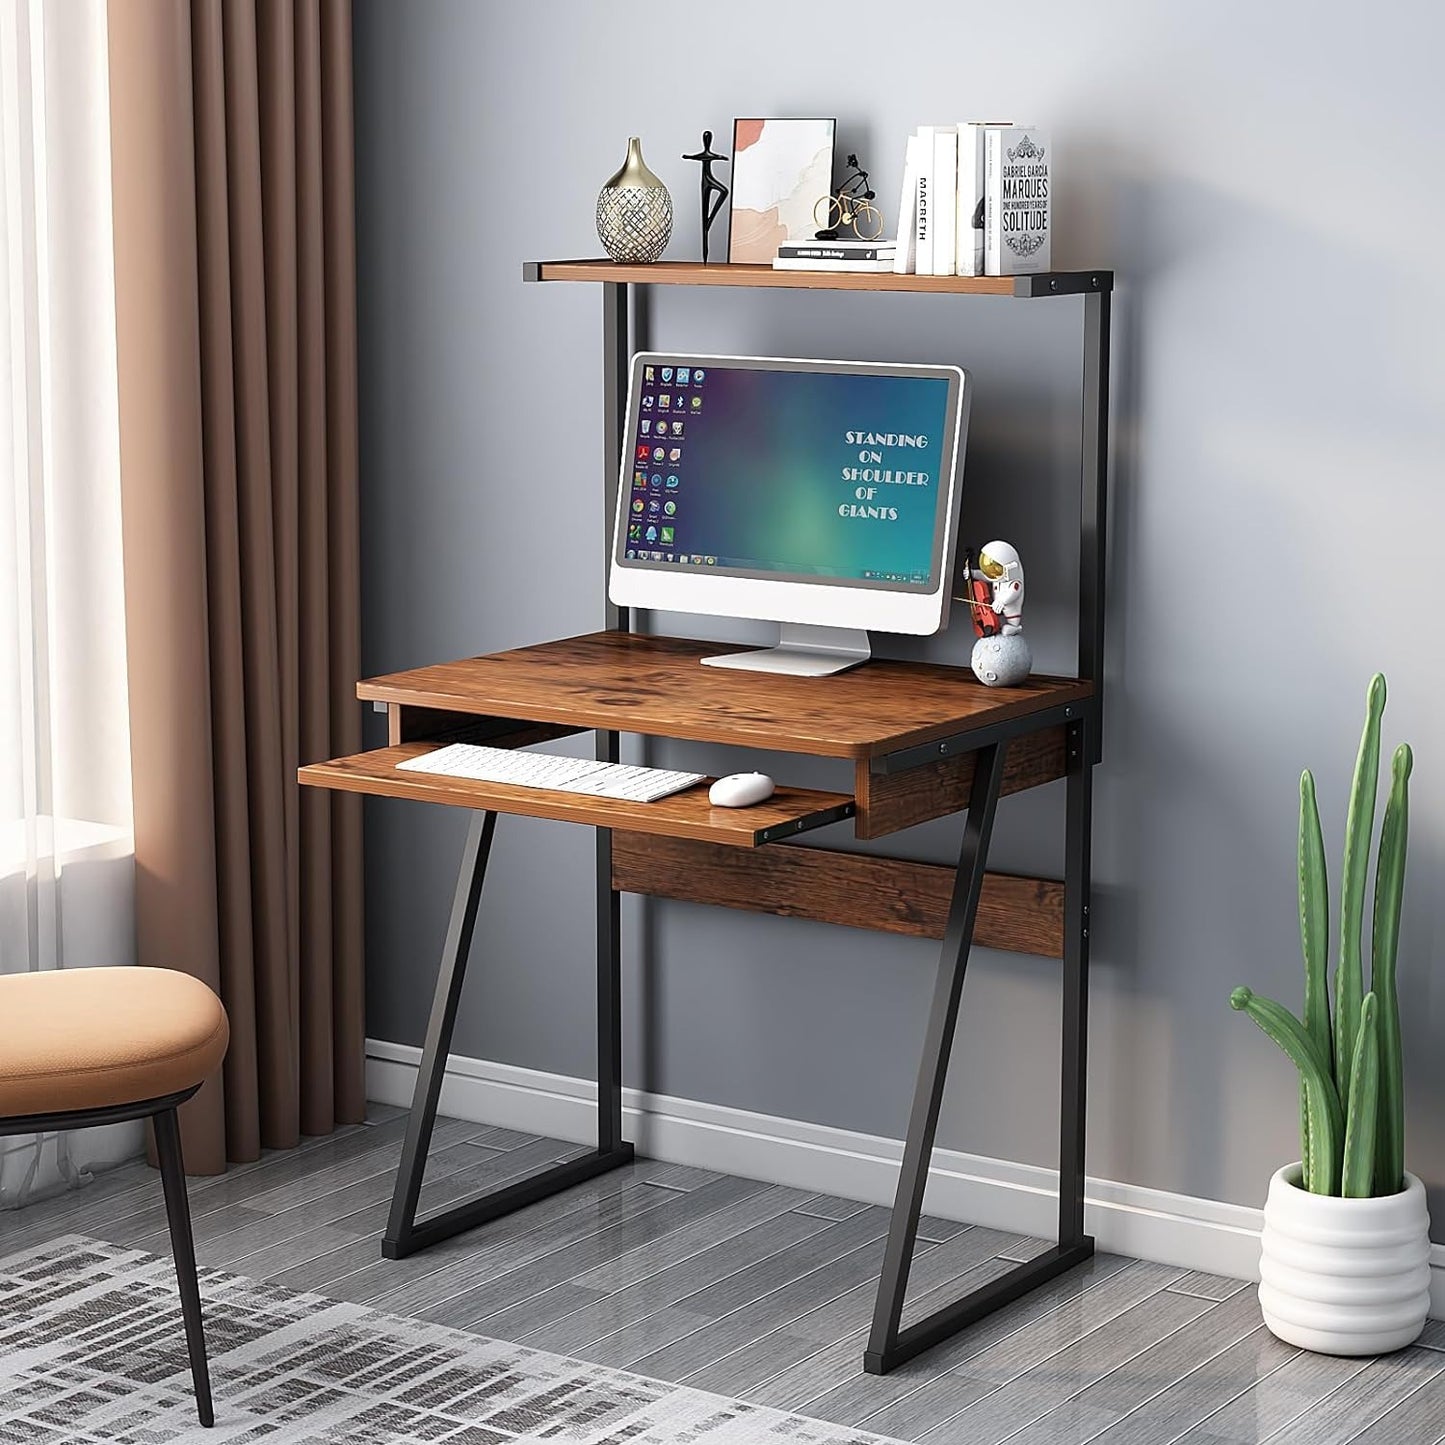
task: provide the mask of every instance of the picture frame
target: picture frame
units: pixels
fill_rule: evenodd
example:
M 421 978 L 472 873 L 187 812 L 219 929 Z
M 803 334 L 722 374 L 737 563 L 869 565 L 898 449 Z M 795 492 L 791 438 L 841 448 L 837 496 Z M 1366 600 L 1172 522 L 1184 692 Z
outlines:
M 832 192 L 836 118 L 811 117 L 753 118 L 735 118 L 730 178 L 732 190 L 728 238 L 728 263 L 772 264 L 781 244 L 810 241 L 820 227 L 814 212 L 819 200 Z

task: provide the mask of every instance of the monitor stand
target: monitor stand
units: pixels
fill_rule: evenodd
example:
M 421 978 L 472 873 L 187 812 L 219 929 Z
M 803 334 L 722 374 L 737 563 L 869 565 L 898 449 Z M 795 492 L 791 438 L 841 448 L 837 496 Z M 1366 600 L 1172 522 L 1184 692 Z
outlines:
M 872 653 L 868 634 L 865 630 L 796 624 L 781 624 L 779 643 L 774 647 L 759 650 L 710 656 L 701 659 L 703 666 L 767 672 L 795 676 L 823 676 L 843 671 L 868 661 Z

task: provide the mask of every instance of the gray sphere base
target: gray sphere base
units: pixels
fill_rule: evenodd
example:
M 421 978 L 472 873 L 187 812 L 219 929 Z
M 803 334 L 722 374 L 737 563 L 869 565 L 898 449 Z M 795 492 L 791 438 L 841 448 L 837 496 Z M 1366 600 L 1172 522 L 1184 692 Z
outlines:
M 974 646 L 971 659 L 972 670 L 981 682 L 989 686 L 998 687 L 1019 684 L 1028 678 L 1032 665 L 1031 649 L 1022 633 L 978 638 Z

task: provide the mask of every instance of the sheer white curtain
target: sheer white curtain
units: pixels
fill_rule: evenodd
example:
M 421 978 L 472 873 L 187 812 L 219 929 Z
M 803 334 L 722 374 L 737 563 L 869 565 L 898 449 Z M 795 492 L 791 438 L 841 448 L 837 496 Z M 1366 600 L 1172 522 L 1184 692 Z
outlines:
M 0 0 L 0 972 L 133 962 L 131 795 L 121 560 L 119 461 L 105 0 Z M 11 1205 L 138 1149 L 138 1125 L 75 1134 L 0 1139 L 0 1207 Z

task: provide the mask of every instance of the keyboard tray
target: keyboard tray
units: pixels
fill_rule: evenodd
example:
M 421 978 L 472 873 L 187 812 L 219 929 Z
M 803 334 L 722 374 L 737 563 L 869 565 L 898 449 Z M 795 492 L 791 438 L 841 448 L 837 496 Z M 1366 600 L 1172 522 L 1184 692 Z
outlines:
M 799 834 L 853 816 L 856 803 L 851 795 L 780 786 L 770 799 L 746 809 L 713 808 L 708 799 L 709 779 L 690 789 L 652 802 L 636 802 L 397 769 L 398 763 L 434 750 L 439 743 L 411 742 L 302 767 L 297 771 L 300 784 L 380 796 L 396 797 L 626 830 L 634 833 L 699 840 L 749 848 Z

